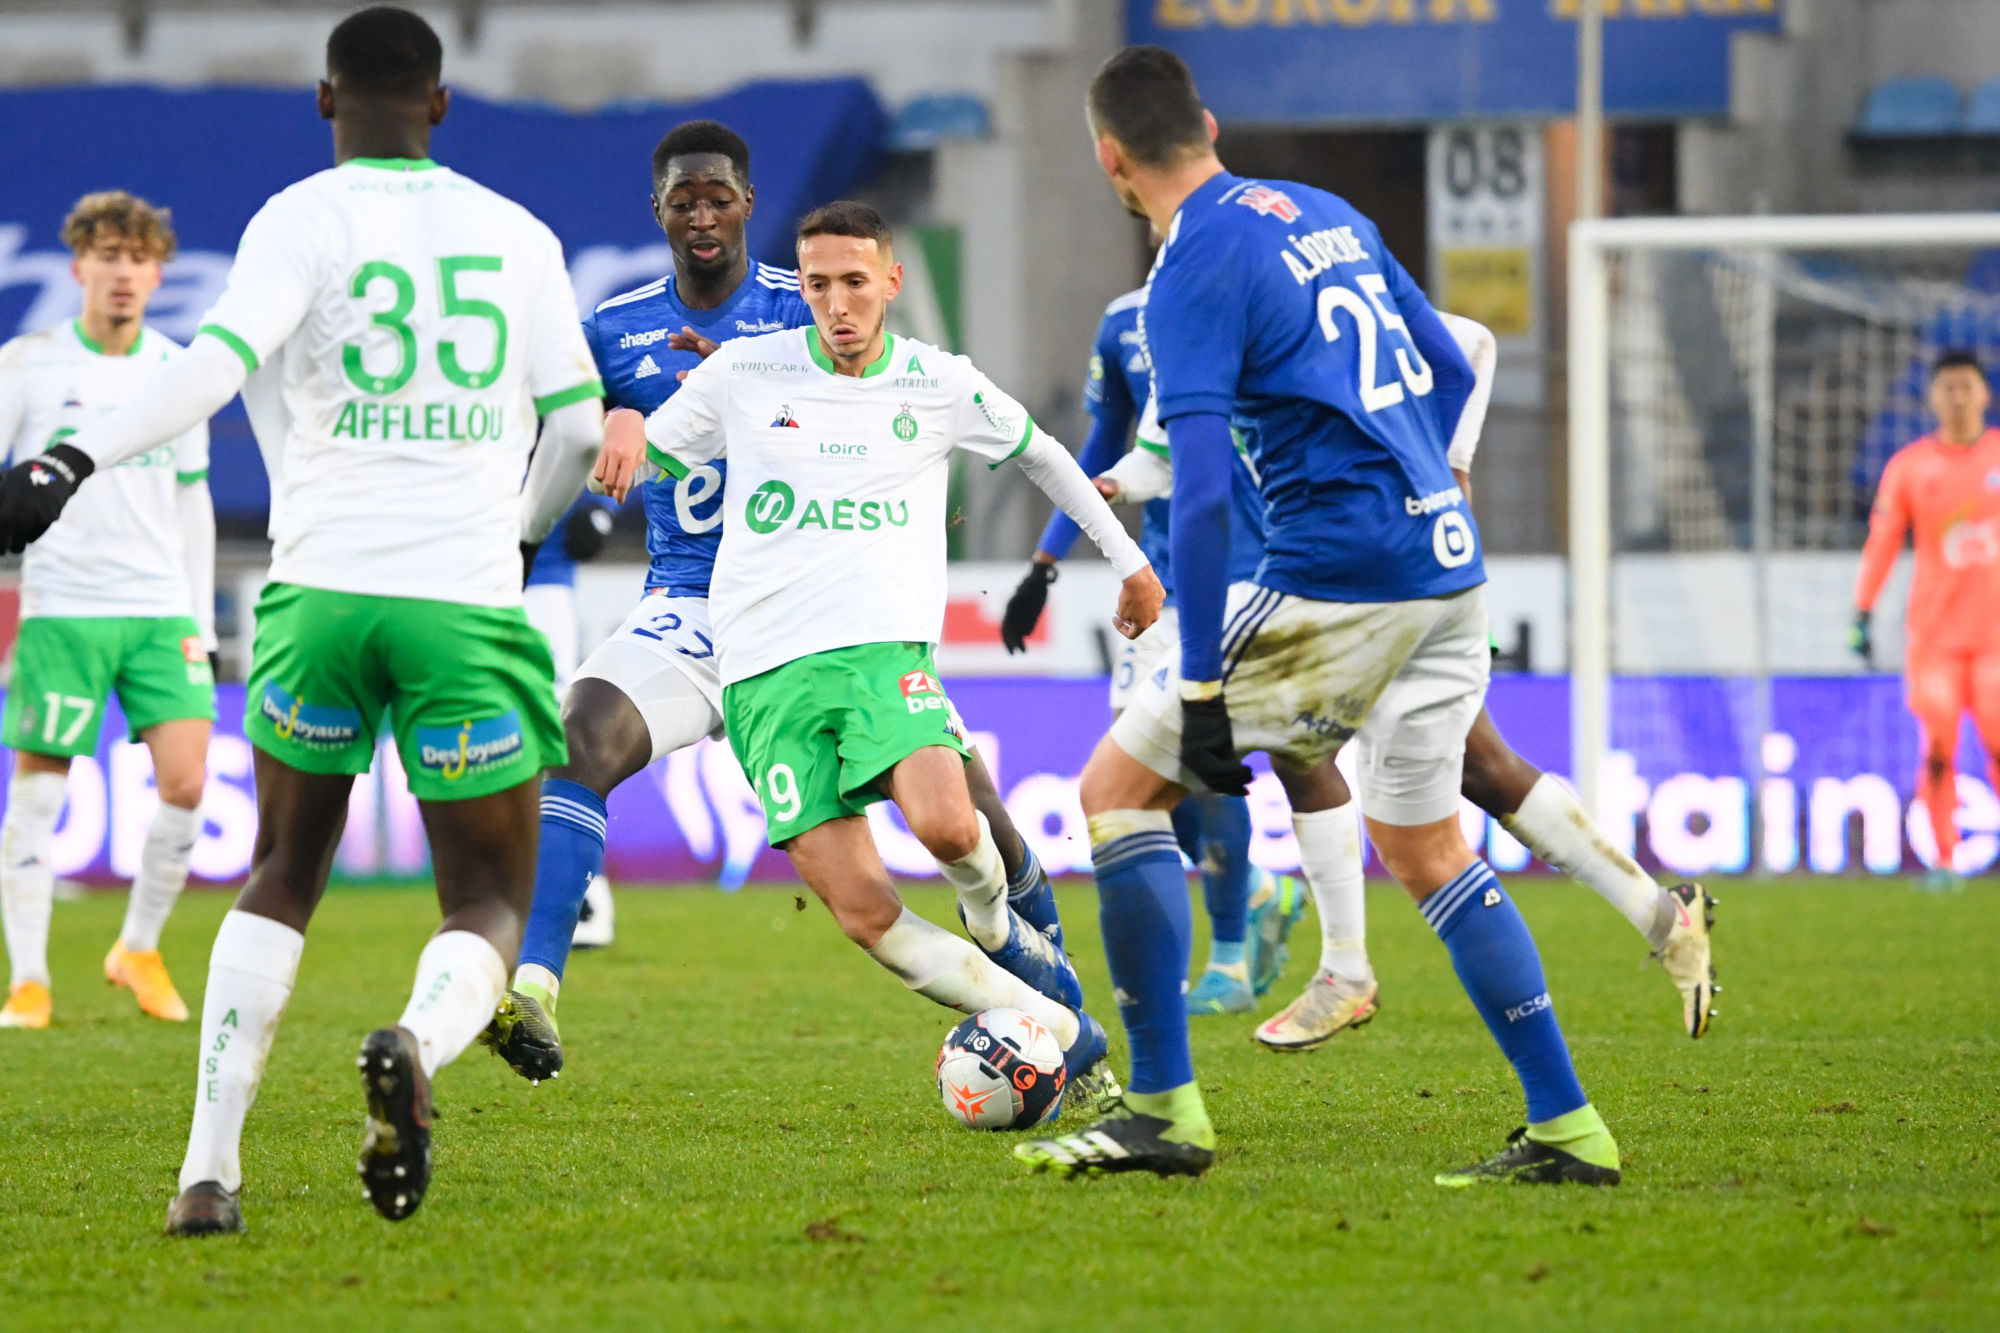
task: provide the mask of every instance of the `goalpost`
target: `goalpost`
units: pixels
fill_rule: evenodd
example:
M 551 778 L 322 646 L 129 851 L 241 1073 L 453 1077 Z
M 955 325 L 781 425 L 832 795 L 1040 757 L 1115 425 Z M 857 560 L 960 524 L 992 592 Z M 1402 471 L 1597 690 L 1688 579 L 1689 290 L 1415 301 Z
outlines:
M 1572 225 L 1568 261 L 1568 503 L 1572 777 L 1585 807 L 1602 816 L 1604 761 L 1612 746 L 1612 675 L 1679 672 L 1748 676 L 1755 681 L 1743 749 L 1750 793 L 1761 793 L 1772 674 L 1842 669 L 1824 641 L 1826 608 L 1844 600 L 1838 554 L 1859 549 L 1871 486 L 1889 449 L 1924 432 L 1923 369 L 1943 346 L 1967 346 L 2000 360 L 2000 254 L 2000 214 L 1594 219 Z M 1639 605 L 1613 606 L 1614 578 L 1630 586 Z M 1773 560 L 1785 562 L 1786 578 L 1773 584 Z

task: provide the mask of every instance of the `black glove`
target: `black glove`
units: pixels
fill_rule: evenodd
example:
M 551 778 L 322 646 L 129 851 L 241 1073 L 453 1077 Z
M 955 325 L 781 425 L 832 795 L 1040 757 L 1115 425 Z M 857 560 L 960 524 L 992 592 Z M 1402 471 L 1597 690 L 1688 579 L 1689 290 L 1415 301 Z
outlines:
M 1872 667 L 1872 632 L 1871 627 L 1872 613 L 1867 610 L 1857 610 L 1848 635 L 1848 648 L 1866 664 Z
M 595 505 L 574 512 L 564 525 L 562 539 L 563 552 L 573 561 L 584 562 L 596 558 L 604 550 L 613 527 L 613 517 L 609 510 Z
M 1033 633 L 1046 604 L 1048 588 L 1057 580 L 1057 567 L 1052 563 L 1033 561 L 1027 573 L 1008 600 L 1001 622 L 1001 639 L 1009 654 L 1026 652 L 1026 638 Z
M 523 541 L 519 545 L 522 562 L 522 571 L 523 587 L 526 587 L 533 566 L 542 544 Z
M 1252 776 L 1252 770 L 1238 758 L 1234 743 L 1231 724 L 1224 699 L 1219 695 L 1213 698 L 1197 700 L 1183 698 L 1181 706 L 1183 719 L 1180 746 L 1180 762 L 1211 791 L 1221 795 L 1245 796 Z
M 92 458 L 69 444 L 56 444 L 43 454 L 0 473 L 0 552 L 17 555 L 52 526 L 77 488 L 96 469 Z

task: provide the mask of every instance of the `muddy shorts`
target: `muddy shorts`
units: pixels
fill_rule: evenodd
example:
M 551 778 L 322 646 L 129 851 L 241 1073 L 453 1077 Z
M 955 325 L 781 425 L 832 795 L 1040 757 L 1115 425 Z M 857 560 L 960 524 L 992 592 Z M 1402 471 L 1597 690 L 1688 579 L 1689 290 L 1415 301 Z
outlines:
M 1240 752 L 1262 751 L 1292 770 L 1310 770 L 1356 737 L 1361 808 L 1372 819 L 1398 826 L 1425 825 L 1457 814 L 1466 736 L 1483 703 L 1491 664 L 1482 586 L 1439 598 L 1383 603 L 1318 602 L 1245 583 L 1231 586 L 1223 634 L 1224 695 Z M 1178 762 L 1181 721 L 1178 653 L 1143 681 L 1110 733 L 1121 749 L 1162 776 L 1193 789 L 1201 785 Z

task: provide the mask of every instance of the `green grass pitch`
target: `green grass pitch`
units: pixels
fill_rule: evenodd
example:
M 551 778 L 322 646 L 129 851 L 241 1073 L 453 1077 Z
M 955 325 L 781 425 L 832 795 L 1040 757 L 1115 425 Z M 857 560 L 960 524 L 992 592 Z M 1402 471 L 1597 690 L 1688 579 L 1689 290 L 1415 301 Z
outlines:
M 533 1090 L 477 1047 L 439 1078 L 435 1181 L 419 1215 L 397 1226 L 375 1217 L 353 1176 L 362 1110 L 352 1054 L 365 1031 L 398 1015 L 435 907 L 419 890 L 335 890 L 321 912 L 244 1146 L 246 1236 L 188 1243 L 159 1236 L 188 1127 L 195 1031 L 145 1020 L 97 971 L 123 906 L 113 895 L 58 906 L 54 924 L 57 1026 L 44 1033 L 0 1032 L 0 1325 L 12 1329 L 479 1327 L 1240 1329 L 1992 1328 L 2000 1317 L 2000 1002 L 1995 996 L 2000 894 L 1928 897 L 1889 883 L 1721 884 L 1722 1016 L 1700 1044 L 1679 1034 L 1677 997 L 1622 919 L 1571 884 L 1517 884 L 1583 1077 L 1627 1154 L 1622 1188 L 1438 1190 L 1430 1175 L 1494 1150 L 1521 1114 L 1518 1091 L 1417 913 L 1389 889 L 1371 890 L 1372 938 L 1385 1007 L 1373 1025 L 1308 1056 L 1275 1057 L 1253 1046 L 1245 1018 L 1197 1020 L 1197 1060 L 1223 1146 L 1201 1182 L 1124 1178 L 1069 1184 L 1018 1170 L 1002 1137 L 957 1129 L 938 1108 L 929 1071 L 951 1017 L 894 984 L 788 890 L 621 893 L 617 947 L 574 960 L 562 1011 L 571 1060 L 562 1079 Z M 192 1007 L 226 894 L 191 893 L 164 944 Z M 1086 985 L 1101 1004 L 1108 991 L 1089 887 L 1061 891 Z M 1311 972 L 1317 935 L 1310 914 L 1269 1012 Z M 918 889 L 915 908 L 949 921 L 948 897 Z

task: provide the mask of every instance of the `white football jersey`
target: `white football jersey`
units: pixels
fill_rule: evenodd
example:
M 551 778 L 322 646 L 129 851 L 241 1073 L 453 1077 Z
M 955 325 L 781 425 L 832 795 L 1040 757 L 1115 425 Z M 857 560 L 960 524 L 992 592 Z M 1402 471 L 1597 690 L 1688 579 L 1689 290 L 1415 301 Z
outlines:
M 22 561 L 21 616 L 104 617 L 194 615 L 177 496 L 179 485 L 205 482 L 208 466 L 208 434 L 205 422 L 178 438 L 87 478 L 46 535 L 29 547 Z M 59 328 L 15 338 L 0 347 L 0 440 L 11 463 L 29 459 L 121 405 L 162 362 L 180 353 L 179 345 L 148 326 L 125 356 L 106 355 L 73 320 Z
M 1025 448 L 1035 427 L 1027 412 L 962 357 L 914 340 L 889 337 L 882 356 L 862 378 L 837 375 L 809 327 L 724 342 L 647 421 L 649 458 L 676 475 L 720 457 L 729 464 L 722 533 L 710 595 L 725 686 L 813 653 L 870 642 L 939 642 L 946 603 L 946 506 L 951 452 L 963 448 L 997 466 Z
M 233 348 L 253 373 L 244 394 L 272 482 L 272 580 L 328 590 L 498 606 L 520 604 L 521 486 L 541 415 L 601 392 L 557 238 L 522 206 L 428 159 L 354 159 L 298 182 L 270 199 L 245 229 L 223 294 L 200 328 Z

